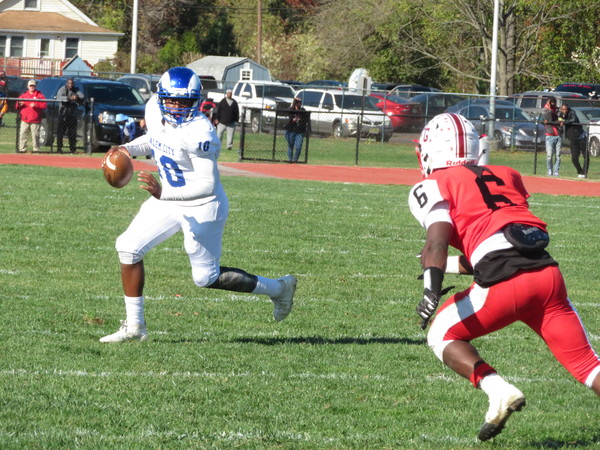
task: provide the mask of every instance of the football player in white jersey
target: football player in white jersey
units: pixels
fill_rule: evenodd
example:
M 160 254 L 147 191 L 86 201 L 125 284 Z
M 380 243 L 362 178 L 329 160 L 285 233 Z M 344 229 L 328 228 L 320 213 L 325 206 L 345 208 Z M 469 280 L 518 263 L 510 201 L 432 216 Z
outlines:
M 151 196 L 144 203 L 126 231 L 117 238 L 116 247 L 120 261 L 126 313 L 126 318 L 117 332 L 100 338 L 100 342 L 109 343 L 148 339 L 144 311 L 144 255 L 151 249 L 181 230 L 184 236 L 184 246 L 190 260 L 193 280 L 197 286 L 233 291 L 268 295 L 274 304 L 274 320 L 281 321 L 291 312 L 297 280 L 292 274 L 276 279 L 250 274 L 240 269 L 220 266 L 223 233 L 228 213 L 228 200 L 220 180 L 217 162 L 221 145 L 213 126 L 200 109 L 202 87 L 199 77 L 189 68 L 175 67 L 164 73 L 158 84 L 158 92 L 147 103 L 145 115 L 148 133 L 123 146 L 112 148 L 109 153 L 124 148 L 130 156 L 153 155 L 158 167 L 160 182 L 149 172 L 140 172 L 137 179 Z

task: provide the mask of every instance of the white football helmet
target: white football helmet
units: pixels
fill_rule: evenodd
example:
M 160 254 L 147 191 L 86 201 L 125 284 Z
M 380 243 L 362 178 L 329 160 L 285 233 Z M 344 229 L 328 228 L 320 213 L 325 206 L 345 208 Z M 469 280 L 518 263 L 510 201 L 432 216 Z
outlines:
M 193 70 L 185 67 L 173 67 L 163 74 L 158 83 L 157 91 L 159 107 L 163 117 L 167 122 L 178 125 L 191 120 L 199 114 L 199 108 L 202 98 L 201 92 L 202 86 L 199 78 Z M 169 99 L 178 100 L 186 104 L 185 106 L 177 107 L 165 105 Z
M 480 153 L 479 141 L 480 137 L 473 124 L 461 115 L 453 113 L 444 113 L 434 116 L 423 129 L 416 150 L 423 176 L 427 177 L 436 169 L 462 165 L 478 165 Z

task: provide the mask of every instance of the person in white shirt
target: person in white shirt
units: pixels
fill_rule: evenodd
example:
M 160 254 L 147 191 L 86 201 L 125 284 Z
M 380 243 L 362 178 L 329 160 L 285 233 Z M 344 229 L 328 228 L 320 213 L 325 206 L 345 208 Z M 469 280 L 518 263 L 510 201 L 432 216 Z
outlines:
M 183 67 L 173 67 L 160 78 L 157 92 L 147 103 L 145 116 L 148 133 L 122 146 L 112 148 L 106 155 L 123 148 L 130 156 L 153 155 L 158 168 L 160 182 L 149 172 L 139 172 L 138 177 L 142 188 L 152 195 L 144 203 L 126 231 L 117 238 L 116 247 L 120 260 L 126 313 L 126 318 L 117 332 L 100 338 L 101 343 L 109 343 L 148 339 L 144 312 L 144 256 L 151 249 L 180 231 L 184 234 L 184 246 L 190 260 L 193 280 L 197 286 L 233 291 L 268 295 L 274 304 L 274 319 L 278 321 L 285 319 L 292 309 L 297 280 L 292 274 L 273 279 L 251 274 L 240 269 L 220 266 L 223 233 L 228 213 L 228 199 L 221 183 L 217 162 L 221 146 L 213 125 L 199 109 L 202 87 L 199 77 L 190 69 Z

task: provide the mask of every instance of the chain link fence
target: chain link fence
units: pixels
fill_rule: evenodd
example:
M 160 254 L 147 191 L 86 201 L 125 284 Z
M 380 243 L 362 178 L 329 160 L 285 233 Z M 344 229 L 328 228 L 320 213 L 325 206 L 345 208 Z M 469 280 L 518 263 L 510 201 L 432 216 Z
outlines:
M 26 99 L 27 102 L 46 102 L 46 108 L 43 112 L 41 123 L 37 124 L 24 124 L 20 112 L 15 106 L 19 99 L 8 97 L 9 109 L 0 121 L 0 146 L 5 149 L 11 148 L 16 152 L 63 153 L 88 153 L 106 151 L 110 145 L 117 145 L 123 141 L 123 130 L 113 117 L 93 117 L 94 100 L 84 101 L 78 108 L 70 110 L 62 107 L 61 102 L 53 99 L 39 100 Z
M 390 129 L 382 124 L 384 119 L 391 116 L 382 111 L 377 122 L 372 115 L 358 112 L 346 116 L 327 111 L 310 111 L 311 131 L 304 139 L 299 163 L 330 165 L 345 165 L 391 167 L 410 167 L 415 165 L 415 142 L 419 137 L 422 126 L 440 111 L 427 107 L 433 113 L 425 115 L 420 108 L 418 114 L 395 114 L 405 125 Z M 546 158 L 544 126 L 538 117 L 515 117 L 514 107 L 508 108 L 504 102 L 496 106 L 496 119 L 490 121 L 487 107 L 481 107 L 489 98 L 476 98 L 453 110 L 470 118 L 480 134 L 488 136 L 491 164 L 508 164 L 517 159 L 523 161 L 517 169 L 526 174 L 546 174 Z M 285 135 L 285 127 L 290 111 L 252 108 L 252 116 L 260 120 L 240 124 L 240 147 L 238 152 L 240 161 L 256 161 L 289 162 L 288 144 Z M 579 119 L 585 133 L 582 153 L 579 159 L 583 167 L 586 157 L 589 161 L 588 178 L 600 179 L 600 167 L 596 168 L 596 158 L 600 156 L 600 123 L 584 118 Z M 570 141 L 562 136 L 561 176 L 578 176 L 571 161 Z

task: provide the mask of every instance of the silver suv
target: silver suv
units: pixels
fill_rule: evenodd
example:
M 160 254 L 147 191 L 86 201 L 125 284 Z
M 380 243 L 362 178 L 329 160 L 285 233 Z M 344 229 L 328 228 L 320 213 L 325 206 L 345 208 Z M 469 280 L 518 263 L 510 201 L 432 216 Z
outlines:
M 563 103 L 567 103 L 570 107 L 581 106 L 598 106 L 590 98 L 578 93 L 562 91 L 561 92 L 553 91 L 527 91 L 527 92 L 515 94 L 506 98 L 535 118 L 539 116 L 543 110 L 547 99 L 550 95 L 557 99 L 557 107 L 560 108 Z
M 393 134 L 393 128 L 390 120 L 376 105 L 376 101 L 370 96 L 362 96 L 354 93 L 336 89 L 331 90 L 323 89 L 304 89 L 299 91 L 296 96 L 302 100 L 302 105 L 306 110 L 311 112 L 311 131 L 316 134 L 331 135 L 338 138 L 355 136 L 360 129 L 360 135 L 364 137 L 372 137 L 387 142 Z

